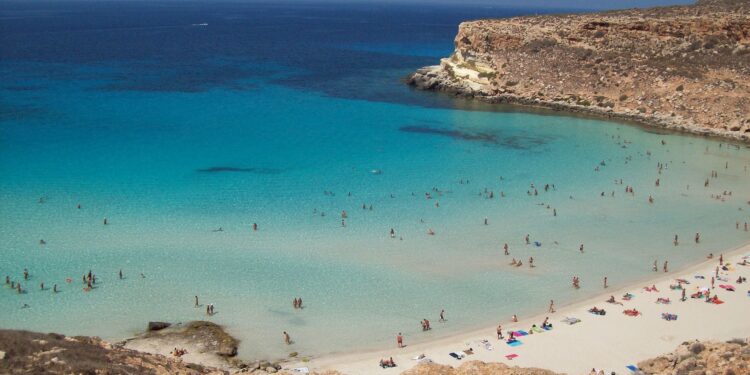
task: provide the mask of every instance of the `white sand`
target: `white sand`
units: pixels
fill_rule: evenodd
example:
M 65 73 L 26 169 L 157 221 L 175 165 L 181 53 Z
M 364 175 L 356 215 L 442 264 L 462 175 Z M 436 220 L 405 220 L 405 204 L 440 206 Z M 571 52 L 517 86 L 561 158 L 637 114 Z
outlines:
M 395 343 L 393 349 L 375 352 L 363 352 L 317 358 L 307 363 L 292 363 L 284 368 L 307 366 L 312 370 L 334 369 L 347 374 L 397 374 L 418 364 L 412 358 L 422 353 L 437 363 L 458 366 L 463 362 L 448 356 L 450 352 L 473 348 L 475 353 L 463 359 L 503 363 L 525 367 L 538 367 L 571 374 L 585 374 L 593 368 L 604 369 L 606 373 L 629 374 L 625 366 L 672 351 L 683 341 L 695 339 L 706 340 L 725 340 L 738 337 L 750 338 L 750 284 L 736 284 L 736 280 L 740 275 L 750 279 L 750 266 L 736 265 L 743 257 L 750 255 L 750 244 L 724 254 L 725 264 L 730 264 L 733 270 L 720 272 L 720 276 L 729 278 L 727 282 L 717 280 L 712 295 L 716 293 L 725 304 L 711 304 L 702 299 L 691 299 L 690 295 L 700 287 L 710 287 L 710 280 L 719 261 L 717 257 L 687 269 L 666 274 L 661 271 L 653 280 L 632 285 L 628 288 L 603 290 L 603 294 L 595 298 L 559 309 L 555 314 L 543 314 L 530 318 L 523 318 L 517 323 L 502 322 L 504 334 L 509 330 L 529 330 L 532 324 L 540 325 L 547 315 L 555 329 L 542 333 L 521 337 L 522 346 L 511 348 L 503 341 L 497 341 L 495 326 L 438 340 L 397 349 Z M 680 302 L 681 291 L 669 289 L 678 277 L 690 281 L 686 288 L 688 301 Z M 623 301 L 624 307 L 604 302 L 612 294 L 618 302 L 627 291 L 635 295 L 631 301 Z M 392 357 L 399 367 L 382 370 L 378 365 L 379 359 Z M 561 322 L 566 315 L 581 319 L 580 323 L 570 326 Z M 607 310 L 606 316 L 593 315 L 587 310 L 594 306 Z M 623 310 L 633 308 L 643 313 L 639 317 L 631 317 L 623 314 Z M 679 315 L 676 321 L 664 321 L 660 315 L 665 312 Z M 655 303 L 658 297 L 668 297 L 672 303 L 667 305 Z M 488 351 L 479 341 L 488 339 L 495 349 Z M 737 291 L 731 292 L 719 288 L 720 284 L 733 285 Z M 645 292 L 642 287 L 656 284 L 658 292 Z M 512 353 L 519 354 L 517 358 L 508 361 L 505 356 Z M 706 280 L 695 279 L 694 275 L 704 275 Z M 404 340 L 408 346 L 410 337 L 406 336 Z

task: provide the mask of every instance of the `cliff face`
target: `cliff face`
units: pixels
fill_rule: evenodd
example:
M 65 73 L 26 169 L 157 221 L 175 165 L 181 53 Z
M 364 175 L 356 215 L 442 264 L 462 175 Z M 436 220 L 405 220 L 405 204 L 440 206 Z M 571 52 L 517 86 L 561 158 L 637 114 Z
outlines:
M 689 6 L 626 10 L 591 14 L 520 17 L 496 20 L 481 20 L 461 23 L 455 41 L 455 52 L 449 57 L 441 60 L 440 65 L 423 68 L 410 76 L 408 82 L 418 88 L 445 91 L 495 102 L 507 102 L 594 113 L 611 117 L 625 118 L 660 126 L 750 140 L 750 2 L 737 0 L 708 0 Z

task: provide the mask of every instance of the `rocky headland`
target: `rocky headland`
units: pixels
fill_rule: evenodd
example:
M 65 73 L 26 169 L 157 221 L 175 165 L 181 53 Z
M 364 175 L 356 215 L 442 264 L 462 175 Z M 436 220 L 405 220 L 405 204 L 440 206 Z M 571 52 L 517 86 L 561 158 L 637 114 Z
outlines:
M 638 122 L 644 124 L 705 135 L 715 135 L 750 142 L 750 2 L 743 0 L 699 0 L 695 5 L 622 10 L 587 14 L 551 15 L 479 20 L 461 23 L 455 41 L 455 52 L 437 65 L 420 69 L 407 78 L 408 83 L 420 89 L 441 91 L 496 103 L 519 104 Z

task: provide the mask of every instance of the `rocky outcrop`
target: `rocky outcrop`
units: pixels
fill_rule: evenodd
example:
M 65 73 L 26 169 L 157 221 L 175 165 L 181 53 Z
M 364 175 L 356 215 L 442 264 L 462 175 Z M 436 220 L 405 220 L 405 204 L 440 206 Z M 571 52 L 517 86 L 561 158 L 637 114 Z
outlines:
M 402 373 L 402 375 L 557 375 L 557 373 L 547 370 L 532 368 L 521 368 L 516 366 L 511 367 L 501 363 L 486 363 L 479 361 L 470 361 L 464 363 L 459 367 L 455 368 L 450 366 L 431 363 L 421 364 L 413 368 Z
M 226 372 L 212 368 L 180 362 L 160 355 L 156 355 L 115 347 L 95 337 L 68 337 L 55 333 L 45 334 L 24 331 L 0 330 L 0 349 L 5 355 L 0 361 L 0 373 L 5 374 L 154 374 L 162 375 L 177 374 L 193 375 L 204 374 L 225 374 Z
M 638 364 L 639 369 L 647 374 L 670 375 L 687 375 L 714 374 L 731 375 L 750 374 L 750 346 L 747 339 L 738 339 L 723 343 L 694 341 L 682 343 L 674 352 L 652 359 L 644 361 Z
M 214 323 L 205 321 L 194 321 L 183 324 L 179 323 L 156 331 L 150 330 L 142 335 L 125 341 L 122 345 L 126 348 L 154 354 L 169 356 L 174 349 L 185 349 L 187 353 L 181 356 L 182 361 L 226 369 L 233 367 L 227 359 L 237 355 L 239 341 L 224 331 L 222 327 Z
M 750 2 L 739 0 L 705 0 L 695 5 L 626 10 L 589 14 L 539 16 L 465 22 L 460 24 L 453 55 L 441 60 L 439 65 L 422 68 L 407 78 L 408 83 L 420 89 L 442 91 L 492 102 L 537 106 L 635 121 L 651 125 L 703 134 L 712 134 L 746 141 L 750 140 Z

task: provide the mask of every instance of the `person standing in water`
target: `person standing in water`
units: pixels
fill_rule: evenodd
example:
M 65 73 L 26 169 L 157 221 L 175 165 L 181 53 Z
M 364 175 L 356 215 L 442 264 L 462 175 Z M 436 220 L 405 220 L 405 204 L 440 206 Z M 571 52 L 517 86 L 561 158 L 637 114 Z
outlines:
M 123 278 L 123 274 L 121 268 L 119 271 L 119 279 L 122 280 Z
M 555 312 L 554 305 L 554 301 L 552 300 L 550 300 L 550 303 L 548 311 L 551 313 L 554 313 Z
M 608 288 L 608 279 L 605 275 L 603 283 L 604 288 Z
M 440 315 L 439 322 L 443 322 L 447 321 L 445 319 L 445 310 L 443 309 L 441 309 Z
M 509 248 L 507 243 L 505 243 L 504 246 L 504 253 L 506 256 L 509 255 Z
M 283 333 L 284 341 L 286 345 L 291 345 L 292 343 L 290 336 L 286 331 L 283 331 Z
M 696 245 L 698 243 L 700 243 L 700 233 L 696 233 L 695 237 L 695 241 Z
M 197 295 L 195 296 L 194 297 L 195 301 L 195 305 L 194 305 L 196 308 L 199 307 L 199 299 Z
M 403 342 L 403 337 L 401 332 L 399 332 L 396 339 L 397 339 L 397 346 L 398 348 L 402 348 L 404 347 Z
M 668 272 L 668 261 L 665 261 L 663 266 L 663 270 L 665 273 Z

